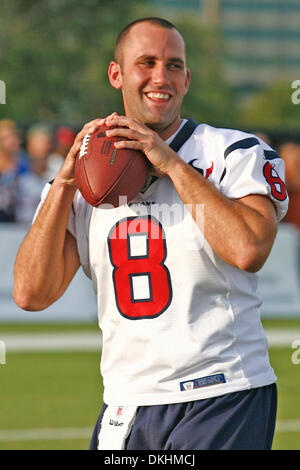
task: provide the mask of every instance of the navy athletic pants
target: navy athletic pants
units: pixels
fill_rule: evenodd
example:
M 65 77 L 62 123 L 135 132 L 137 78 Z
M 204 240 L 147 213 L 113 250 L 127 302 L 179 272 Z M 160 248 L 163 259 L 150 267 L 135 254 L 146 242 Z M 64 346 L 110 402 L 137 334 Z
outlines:
M 125 450 L 255 450 L 271 450 L 275 427 L 277 404 L 277 392 L 276 383 L 268 386 L 238 392 L 230 393 L 217 397 L 184 403 L 165 405 L 142 406 L 138 408 L 135 420 L 125 445 Z M 97 449 L 99 432 L 101 427 L 101 420 L 107 405 L 104 404 L 94 430 L 89 450 Z

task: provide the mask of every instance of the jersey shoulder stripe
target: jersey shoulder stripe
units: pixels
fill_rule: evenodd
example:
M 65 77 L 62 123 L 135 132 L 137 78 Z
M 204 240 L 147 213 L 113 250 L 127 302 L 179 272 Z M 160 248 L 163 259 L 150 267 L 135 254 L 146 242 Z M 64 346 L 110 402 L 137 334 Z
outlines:
M 258 139 L 254 137 L 249 137 L 235 142 L 228 147 L 226 149 L 224 153 L 224 158 L 228 158 L 226 157 L 232 152 L 239 149 L 247 149 L 252 147 L 256 145 L 260 145 L 260 143 Z
M 227 147 L 224 152 L 224 158 L 226 159 L 230 153 L 231 153 L 236 150 L 247 149 L 251 148 L 257 145 L 261 145 L 261 142 L 255 137 L 250 137 L 243 139 L 235 142 Z M 265 149 L 263 147 L 264 157 L 267 161 L 268 160 L 280 159 L 281 158 L 275 151 L 270 149 L 271 150 Z M 226 168 L 225 166 L 223 172 L 219 181 L 219 183 L 221 183 L 225 176 L 226 172 Z
M 172 141 L 169 146 L 176 152 L 180 151 L 179 150 L 182 146 L 191 136 L 197 127 L 197 125 L 194 121 L 193 119 L 188 119 L 188 120 Z
M 264 150 L 264 155 L 266 160 L 280 159 L 281 158 L 275 151 L 271 150 Z

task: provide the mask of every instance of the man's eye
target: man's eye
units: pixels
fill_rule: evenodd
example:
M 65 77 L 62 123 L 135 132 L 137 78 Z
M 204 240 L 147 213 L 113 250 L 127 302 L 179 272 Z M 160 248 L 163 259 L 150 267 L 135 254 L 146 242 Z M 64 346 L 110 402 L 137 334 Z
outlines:
M 151 66 L 155 65 L 154 64 L 154 61 L 150 60 L 146 60 L 142 62 L 142 65 Z
M 169 63 L 169 68 L 175 70 L 179 70 L 183 67 L 179 64 L 175 63 L 171 63 L 170 65 Z

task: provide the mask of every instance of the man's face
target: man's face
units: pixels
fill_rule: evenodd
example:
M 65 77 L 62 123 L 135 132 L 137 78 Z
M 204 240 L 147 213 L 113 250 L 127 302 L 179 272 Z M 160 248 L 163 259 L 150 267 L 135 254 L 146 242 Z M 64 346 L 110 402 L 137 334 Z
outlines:
M 2 149 L 6 154 L 6 152 L 10 154 L 17 152 L 20 148 L 20 139 L 16 131 L 12 129 L 6 128 L 8 129 L 2 129 L 0 133 L 0 149 Z
M 124 40 L 121 51 L 121 64 L 116 65 L 119 69 L 119 87 L 122 91 L 125 110 L 125 114 L 130 117 L 136 118 L 158 132 L 166 138 L 176 130 L 180 122 L 180 109 L 183 98 L 188 89 L 189 81 L 189 73 L 186 69 L 185 56 L 185 48 L 183 40 L 179 33 L 173 29 L 166 29 L 158 25 L 144 22 L 133 26 Z

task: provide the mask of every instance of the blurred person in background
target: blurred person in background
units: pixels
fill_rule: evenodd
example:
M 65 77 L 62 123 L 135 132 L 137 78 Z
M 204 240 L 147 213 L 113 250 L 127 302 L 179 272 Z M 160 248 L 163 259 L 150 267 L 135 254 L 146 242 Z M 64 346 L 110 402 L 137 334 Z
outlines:
M 29 160 L 29 171 L 21 176 L 19 180 L 19 188 L 18 205 L 16 209 L 16 221 L 20 223 L 30 224 L 40 198 L 40 193 L 45 184 L 48 180 L 48 158 L 53 146 L 53 139 L 51 131 L 47 126 L 39 124 L 35 124 L 28 129 L 26 136 L 27 151 Z
M 0 121 L 0 222 L 11 222 L 16 220 L 16 199 L 17 197 L 20 178 L 28 172 L 28 161 L 25 153 L 21 148 L 21 140 L 15 122 L 8 119 L 4 119 Z
M 55 177 L 57 173 L 61 167 L 69 151 L 73 144 L 76 135 L 74 131 L 70 127 L 66 126 L 60 126 L 56 129 L 55 136 L 55 147 L 53 153 L 49 154 L 47 169 L 48 167 L 47 179 L 50 180 Z
M 27 145 L 27 150 L 30 162 L 30 168 L 32 172 L 42 178 L 46 178 L 47 171 L 48 167 L 48 158 L 53 148 L 53 138 L 52 133 L 49 127 L 45 125 L 40 124 L 36 124 L 28 129 L 26 137 Z
M 291 141 L 283 143 L 279 149 L 279 153 L 285 163 L 286 173 L 286 183 L 289 196 L 289 207 L 286 215 L 282 222 L 289 223 L 300 229 L 300 143 Z

